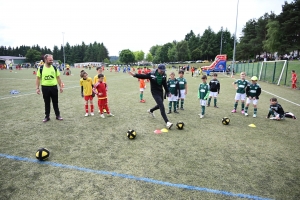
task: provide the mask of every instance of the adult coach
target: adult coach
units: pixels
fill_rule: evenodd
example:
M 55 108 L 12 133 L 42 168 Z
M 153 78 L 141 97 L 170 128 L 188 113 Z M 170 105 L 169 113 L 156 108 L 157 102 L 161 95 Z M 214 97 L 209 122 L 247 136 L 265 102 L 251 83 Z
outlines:
M 60 78 L 60 71 L 53 66 L 53 56 L 47 53 L 44 57 L 44 65 L 40 67 L 37 71 L 36 84 L 36 94 L 40 94 L 41 91 L 42 90 L 44 102 L 45 104 L 45 117 L 42 122 L 46 122 L 50 120 L 50 104 L 52 99 L 52 102 L 56 117 L 57 120 L 63 120 L 63 119 L 60 115 L 60 113 L 58 105 L 58 90 L 57 83 L 60 87 L 60 92 L 62 93 L 63 92 L 61 79 Z M 41 86 L 41 90 L 40 89 L 40 84 Z
M 158 67 L 158 69 L 154 70 L 149 73 L 145 74 L 136 74 L 132 72 L 129 71 L 129 74 L 136 78 L 141 79 L 148 79 L 150 80 L 151 92 L 153 97 L 157 104 L 157 105 L 147 111 L 148 113 L 152 115 L 152 117 L 155 117 L 153 112 L 158 109 L 159 109 L 168 129 L 170 129 L 173 125 L 168 119 L 165 112 L 165 108 L 163 102 L 164 97 L 163 92 L 163 87 L 167 96 L 171 96 L 167 86 L 167 77 L 165 73 L 165 65 L 161 64 Z

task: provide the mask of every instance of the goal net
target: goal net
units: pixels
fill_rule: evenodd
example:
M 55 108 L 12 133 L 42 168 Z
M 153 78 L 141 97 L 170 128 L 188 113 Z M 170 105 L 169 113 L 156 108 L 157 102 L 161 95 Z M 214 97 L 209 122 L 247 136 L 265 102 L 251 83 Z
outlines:
M 282 78 L 286 71 L 287 60 L 278 60 L 276 61 L 263 61 L 261 64 L 259 74 L 259 80 L 262 81 L 279 85 L 283 85 L 286 80 L 282 80 L 286 78 L 286 76 L 283 77 L 285 78 Z

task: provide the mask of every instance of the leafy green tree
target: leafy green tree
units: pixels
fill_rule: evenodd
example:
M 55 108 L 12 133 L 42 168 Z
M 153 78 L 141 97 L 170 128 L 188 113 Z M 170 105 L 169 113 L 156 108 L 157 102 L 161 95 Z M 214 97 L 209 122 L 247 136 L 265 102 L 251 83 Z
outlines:
M 281 45 L 280 41 L 282 36 L 281 32 L 281 28 L 279 22 L 276 20 L 270 20 L 267 25 L 267 40 L 265 40 L 263 44 L 265 49 L 268 51 L 273 53 L 279 50 Z
M 29 49 L 26 54 L 26 61 L 32 63 L 37 62 L 35 61 L 40 61 L 42 57 L 42 53 L 38 51 L 33 49 Z
M 195 61 L 195 60 L 199 60 L 201 57 L 201 50 L 198 48 L 197 48 L 191 52 L 191 59 Z
M 282 7 L 282 11 L 278 17 L 277 19 L 278 19 L 280 25 L 282 36 L 282 40 L 280 41 L 282 45 L 280 51 L 283 52 L 287 53 L 291 51 L 298 50 L 298 54 L 299 56 L 300 42 L 300 22 L 299 24 L 300 18 L 300 1 L 298 0 L 294 0 L 290 3 L 289 4 L 286 0 Z
M 121 62 L 126 64 L 133 63 L 134 63 L 135 59 L 133 52 L 132 52 L 128 49 L 124 49 L 126 50 L 122 50 L 120 54 L 120 60 Z
M 172 49 L 171 47 L 168 51 L 168 55 L 169 61 L 174 62 L 178 61 L 178 55 L 176 47 L 177 46 L 173 43 Z
M 147 53 L 146 57 L 146 61 L 151 62 L 153 61 L 153 57 L 151 53 L 149 53 L 151 52 Z
M 178 57 L 178 61 L 185 61 L 190 60 L 190 55 L 188 46 L 188 42 L 184 40 L 182 41 L 177 43 L 176 48 Z
M 106 58 L 102 61 L 105 63 L 110 64 L 110 60 L 107 58 Z
M 154 45 L 156 46 L 153 46 L 149 49 L 151 50 L 149 50 L 153 57 L 155 57 L 157 49 L 162 46 L 158 45 Z
M 209 26 L 208 29 L 205 30 L 200 40 L 201 46 L 200 44 L 200 49 L 204 58 L 208 60 L 210 59 L 214 59 L 215 57 L 219 52 L 216 52 L 217 47 L 219 46 L 217 43 L 216 35 Z
M 153 57 L 153 61 L 156 65 L 157 64 L 162 62 L 161 53 L 162 46 L 158 46 L 156 49 L 154 59 Z

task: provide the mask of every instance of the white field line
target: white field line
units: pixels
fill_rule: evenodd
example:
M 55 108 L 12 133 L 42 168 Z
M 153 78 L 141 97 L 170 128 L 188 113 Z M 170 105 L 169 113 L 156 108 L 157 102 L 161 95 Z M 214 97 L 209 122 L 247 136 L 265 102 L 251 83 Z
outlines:
M 0 100 L 8 99 L 11 98 L 15 98 L 24 96 L 38 94 L 35 92 L 33 93 L 29 93 L 25 94 L 15 95 L 4 97 L 0 98 Z M 64 90 L 69 89 L 80 87 L 81 86 L 74 86 L 72 87 L 68 87 L 64 88 Z
M 300 106 L 300 104 L 293 102 L 280 96 L 274 94 L 265 90 L 261 90 L 264 92 L 272 95 L 283 100 L 293 104 L 297 106 Z M 224 76 L 226 76 L 230 78 L 230 76 L 226 75 Z M 232 78 L 236 80 L 238 79 Z

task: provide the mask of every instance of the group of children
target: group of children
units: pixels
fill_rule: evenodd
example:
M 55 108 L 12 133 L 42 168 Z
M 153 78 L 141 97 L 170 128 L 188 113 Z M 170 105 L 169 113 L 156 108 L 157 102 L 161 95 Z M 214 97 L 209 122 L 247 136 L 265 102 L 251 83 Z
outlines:
M 107 87 L 106 78 L 102 73 L 102 67 L 97 67 L 96 69 L 98 73 L 94 78 L 93 81 L 84 70 L 81 71 L 80 76 L 81 77 L 80 81 L 81 91 L 81 95 L 84 99 L 85 103 L 85 117 L 89 116 L 89 103 L 90 105 L 90 115 L 94 117 L 94 112 L 93 97 L 97 96 L 98 100 L 98 105 L 100 116 L 105 119 L 104 112 L 106 112 L 108 116 L 114 116 L 110 111 L 108 106 L 107 97 Z
M 97 67 L 96 69 L 98 73 L 92 80 L 84 70 L 81 71 L 80 78 L 81 94 L 85 101 L 85 116 L 89 116 L 89 104 L 90 106 L 90 115 L 93 116 L 94 112 L 93 97 L 97 96 L 100 116 L 105 119 L 104 112 L 105 112 L 110 116 L 114 116 L 109 110 L 107 99 L 107 83 L 106 78 L 102 73 L 102 67 Z M 235 114 L 240 100 L 241 102 L 241 113 L 246 116 L 248 116 L 248 109 L 250 104 L 253 104 L 254 109 L 253 114 L 253 118 L 257 117 L 257 106 L 260 94 L 261 94 L 261 87 L 257 82 L 258 78 L 254 75 L 251 79 L 251 83 L 245 79 L 246 73 L 241 71 L 240 78 L 232 83 L 236 90 L 234 108 L 231 112 Z M 179 105 L 181 110 L 184 110 L 184 102 L 187 91 L 187 81 L 184 77 L 184 71 L 180 69 L 178 78 L 175 78 L 175 73 L 171 71 L 170 77 L 167 83 L 168 88 L 171 94 L 168 98 L 169 104 L 169 111 L 167 114 L 172 114 L 172 106 L 174 113 L 178 113 Z M 210 106 L 212 98 L 214 99 L 214 107 L 218 109 L 217 102 L 217 97 L 220 91 L 220 83 L 217 78 L 217 73 L 214 73 L 212 78 L 208 84 L 206 75 L 201 76 L 202 82 L 199 86 L 198 91 L 198 97 L 200 101 L 201 113 L 199 114 L 200 118 L 203 118 L 205 114 L 205 108 Z M 270 109 L 267 118 L 279 120 L 284 118 L 285 114 L 282 106 L 278 103 L 276 98 L 270 98 Z M 140 102 L 144 103 L 143 94 L 146 87 L 145 79 L 139 79 L 140 87 Z M 292 88 L 296 88 L 297 76 L 294 70 L 292 72 Z M 142 69 L 139 73 L 145 73 Z M 246 105 L 244 104 L 246 99 Z
M 251 83 L 245 79 L 246 73 L 242 72 L 240 75 L 241 78 L 232 83 L 235 87 L 236 91 L 234 109 L 230 112 L 236 113 L 237 106 L 239 101 L 241 101 L 241 113 L 246 116 L 248 116 L 248 109 L 250 104 L 252 103 L 254 108 L 253 117 L 256 118 L 257 116 L 257 106 L 260 94 L 261 94 L 261 87 L 257 82 L 258 78 L 254 75 L 251 79 Z M 205 113 L 205 107 L 210 105 L 212 97 L 214 98 L 214 107 L 218 109 L 217 102 L 217 97 L 220 91 L 220 83 L 217 79 L 217 75 L 215 72 L 211 81 L 207 84 L 207 76 L 205 75 L 202 76 L 202 82 L 199 86 L 198 91 L 198 97 L 200 101 L 201 113 L 199 114 L 200 118 L 203 118 Z M 270 99 L 270 107 L 269 112 L 266 118 L 277 120 L 283 119 L 288 115 L 284 111 L 281 105 L 277 102 L 277 98 L 274 97 Z M 296 119 L 292 112 L 290 117 Z M 207 98 L 209 103 L 206 105 Z M 245 100 L 247 96 L 246 105 L 245 104 Z
M 260 94 L 261 94 L 261 88 L 259 84 L 257 82 L 258 78 L 254 75 L 251 79 L 251 83 L 245 79 L 246 74 L 245 72 L 241 72 L 240 76 L 241 78 L 232 83 L 235 87 L 236 91 L 234 109 L 230 112 L 235 113 L 238 105 L 238 102 L 241 101 L 241 113 L 246 116 L 250 115 L 248 113 L 248 108 L 251 103 L 252 103 L 254 108 L 253 117 L 256 118 L 257 116 L 257 106 Z M 277 120 L 280 120 L 285 118 L 285 113 L 281 105 L 277 102 L 277 98 L 274 97 L 270 99 L 270 105 L 269 112 L 266 118 Z M 245 107 L 245 100 L 247 96 L 246 105 Z

